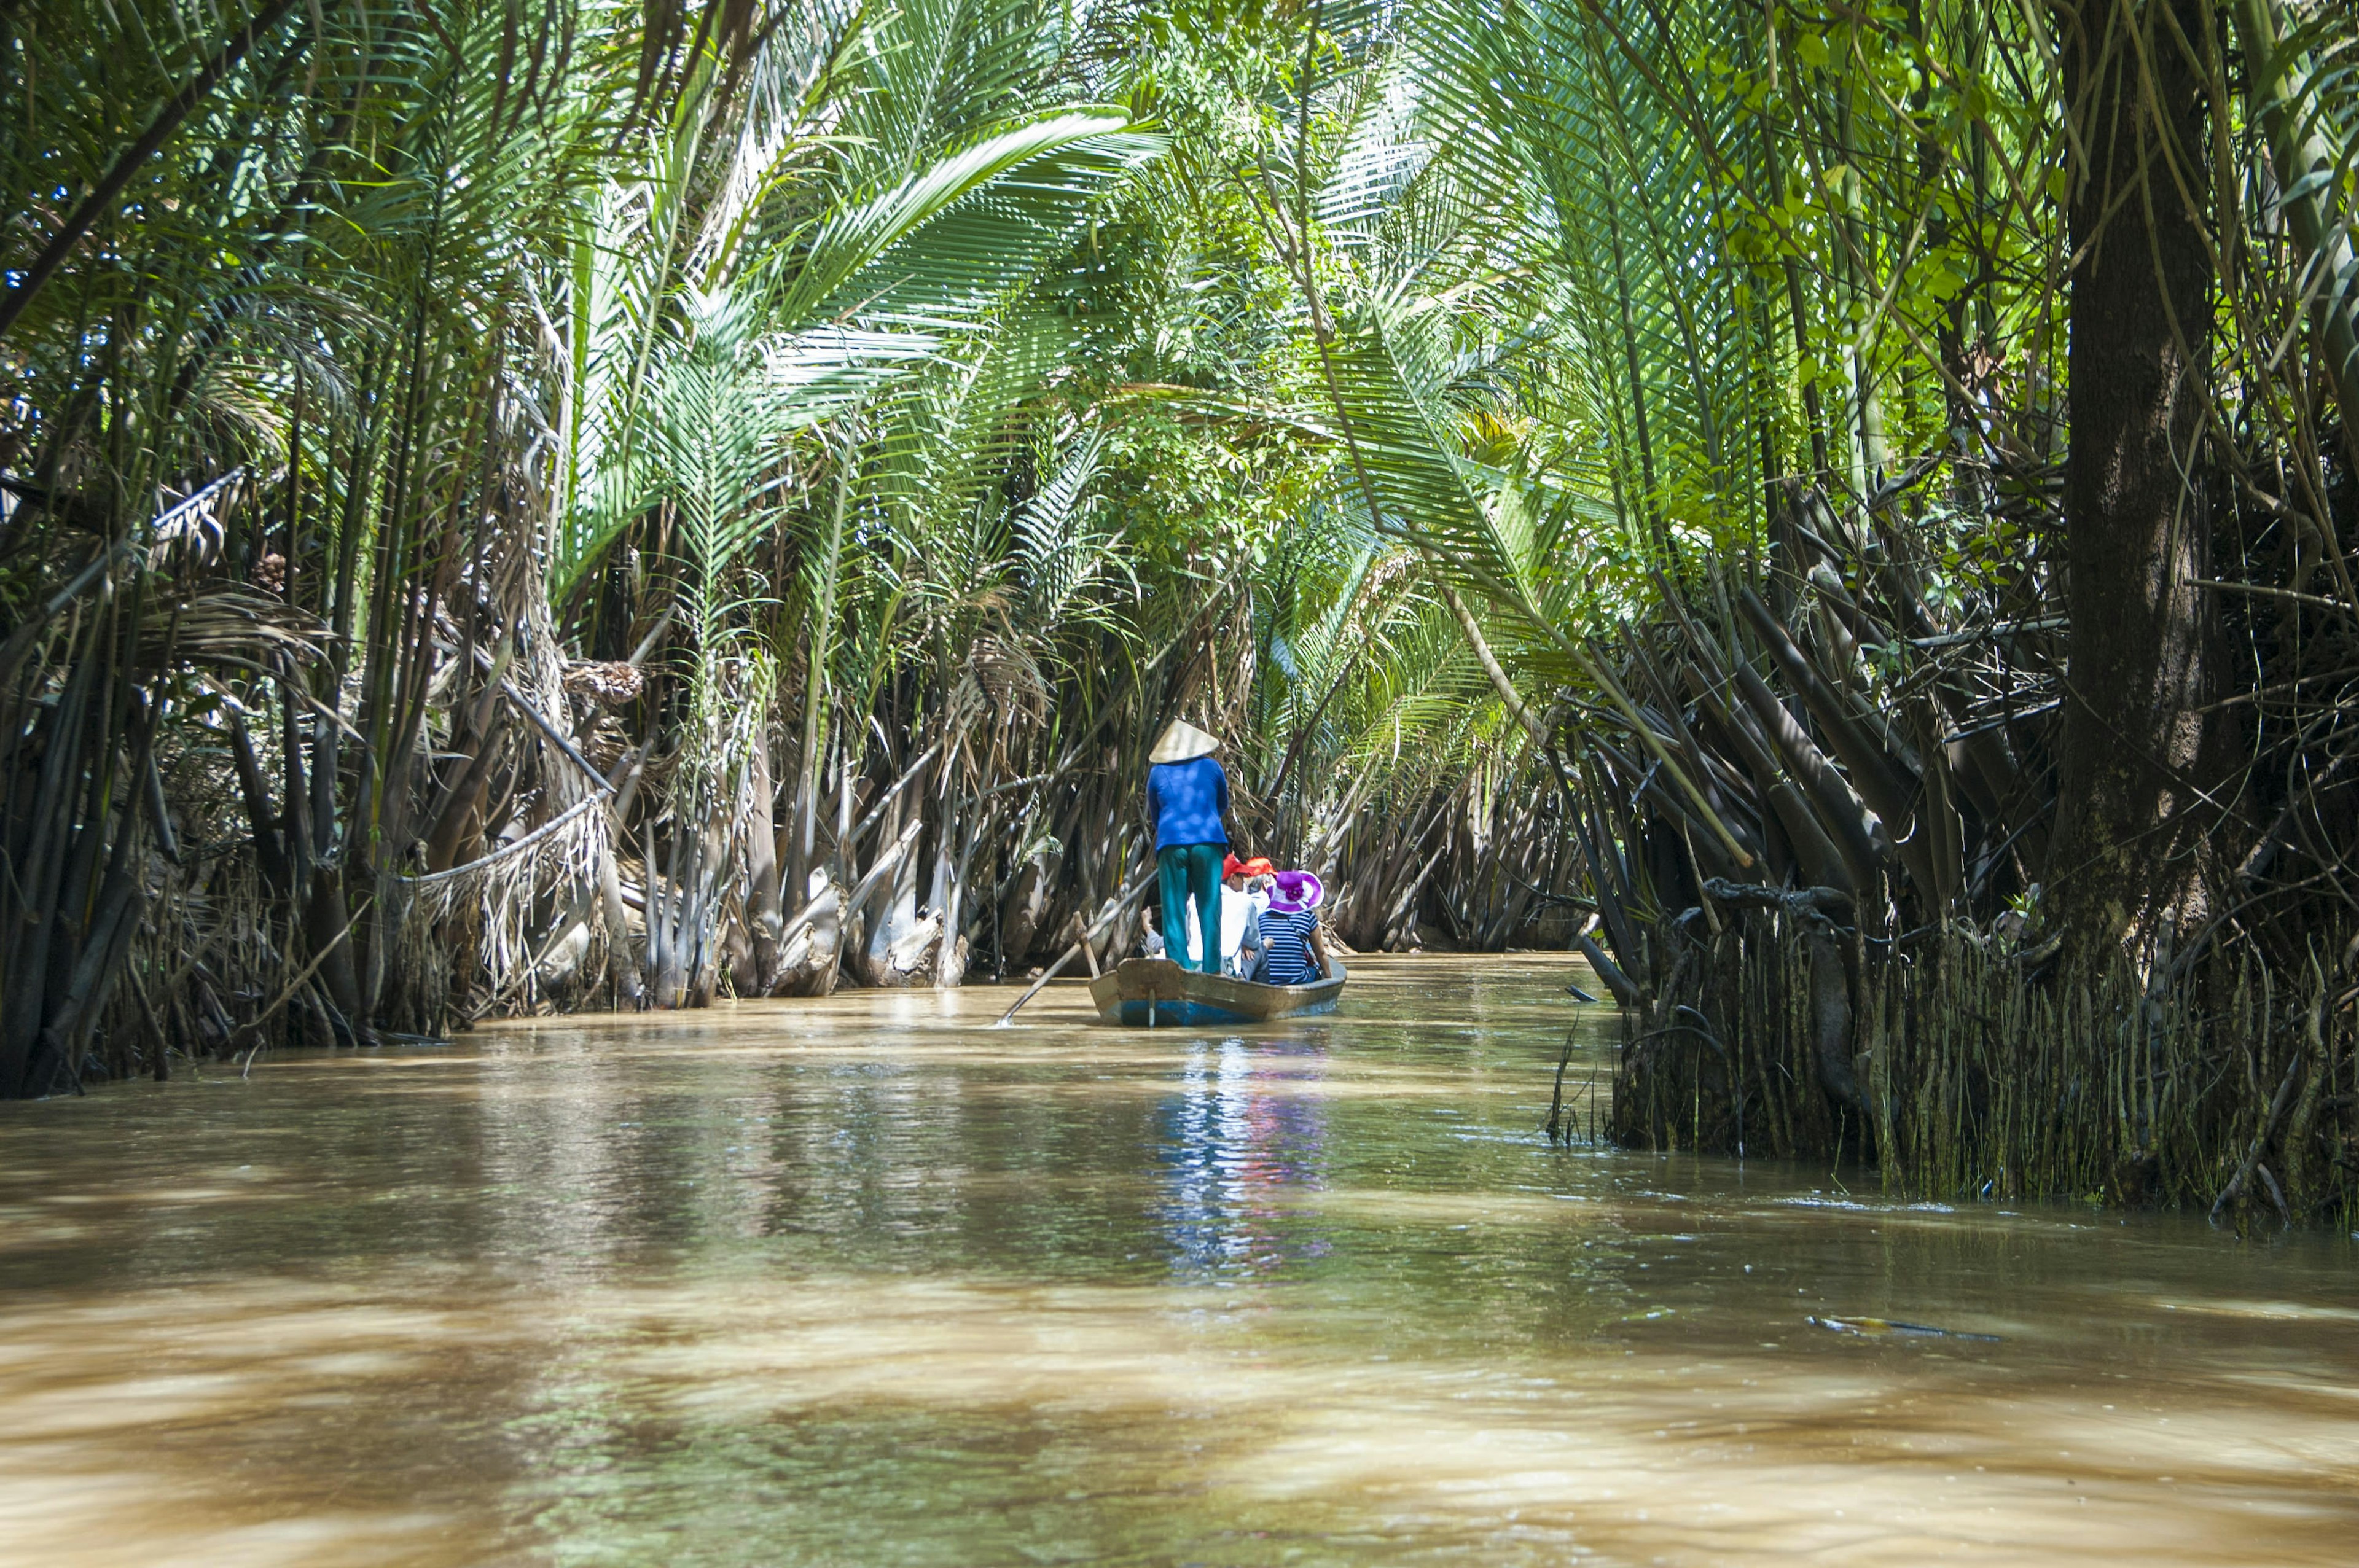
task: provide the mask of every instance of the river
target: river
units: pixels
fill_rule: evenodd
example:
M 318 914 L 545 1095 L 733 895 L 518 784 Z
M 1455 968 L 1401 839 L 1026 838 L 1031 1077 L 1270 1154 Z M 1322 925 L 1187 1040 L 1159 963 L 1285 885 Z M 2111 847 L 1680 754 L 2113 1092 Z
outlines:
M 1885 1202 L 1854 1175 L 1548 1144 L 1538 1133 L 1569 1020 L 1582 1019 L 1569 1079 L 1579 1089 L 1611 1060 L 1601 1014 L 1567 1000 L 1560 959 L 1364 958 L 1338 1015 L 1240 1033 L 1096 1028 L 1077 989 L 1053 988 L 1010 1030 L 986 1027 L 1013 992 L 874 993 L 673 1015 L 515 1022 L 433 1046 L 274 1059 L 0 1110 L 0 1564 L 441 1564 L 1541 1563 L 2340 1563 L 2359 1558 L 2359 1249 L 2340 1234 L 2238 1240 L 2188 1217 Z M 1905 1319 L 1951 1336 L 1839 1333 L 1812 1317 Z

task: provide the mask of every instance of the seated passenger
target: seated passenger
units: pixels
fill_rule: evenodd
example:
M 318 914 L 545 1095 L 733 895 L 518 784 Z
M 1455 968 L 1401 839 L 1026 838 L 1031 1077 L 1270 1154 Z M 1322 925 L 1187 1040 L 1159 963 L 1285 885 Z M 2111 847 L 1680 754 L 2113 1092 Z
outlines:
M 1222 972 L 1234 978 L 1249 978 L 1258 963 L 1264 944 L 1259 923 L 1260 906 L 1249 892 L 1249 881 L 1256 864 L 1266 866 L 1268 862 L 1242 860 L 1233 853 L 1225 857 L 1220 897 L 1223 951 Z
M 1323 896 L 1323 886 L 1313 873 L 1291 870 L 1277 873 L 1268 908 L 1259 915 L 1265 954 L 1253 979 L 1273 985 L 1301 985 L 1325 977 L 1332 968 L 1320 934 L 1316 910 Z

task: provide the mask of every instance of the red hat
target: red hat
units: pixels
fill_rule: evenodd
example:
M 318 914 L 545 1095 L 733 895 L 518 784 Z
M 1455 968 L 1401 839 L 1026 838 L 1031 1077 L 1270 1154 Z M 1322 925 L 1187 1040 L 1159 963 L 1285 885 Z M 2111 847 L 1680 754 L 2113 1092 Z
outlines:
M 1223 880 L 1238 875 L 1251 877 L 1273 874 L 1276 869 L 1273 862 L 1266 858 L 1258 857 L 1244 860 L 1239 859 L 1233 851 L 1225 855 L 1222 875 Z

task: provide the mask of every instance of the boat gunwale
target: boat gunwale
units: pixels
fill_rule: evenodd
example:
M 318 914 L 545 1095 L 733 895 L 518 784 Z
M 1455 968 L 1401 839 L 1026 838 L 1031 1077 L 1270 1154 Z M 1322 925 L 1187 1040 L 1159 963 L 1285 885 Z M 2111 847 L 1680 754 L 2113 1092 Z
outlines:
M 1136 1006 L 1151 1002 L 1190 1011 L 1218 1013 L 1221 1021 L 1256 1023 L 1327 1011 L 1336 1004 L 1350 973 L 1342 964 L 1335 964 L 1331 974 L 1303 985 L 1279 986 L 1190 969 L 1169 958 L 1128 958 L 1090 981 L 1092 996 L 1102 1022 L 1139 1027 L 1123 1015 Z M 1188 1022 L 1184 1013 L 1171 1021 L 1176 1025 Z M 1149 988 L 1145 981 L 1168 982 Z

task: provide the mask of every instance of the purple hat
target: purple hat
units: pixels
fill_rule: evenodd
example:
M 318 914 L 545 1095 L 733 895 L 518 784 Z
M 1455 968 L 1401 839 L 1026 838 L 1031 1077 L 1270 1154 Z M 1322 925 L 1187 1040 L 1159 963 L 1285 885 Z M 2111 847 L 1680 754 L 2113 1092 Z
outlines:
M 1268 907 L 1276 913 L 1289 914 L 1316 909 L 1323 899 L 1323 885 L 1315 874 L 1303 871 L 1284 871 L 1276 874 L 1274 892 Z

